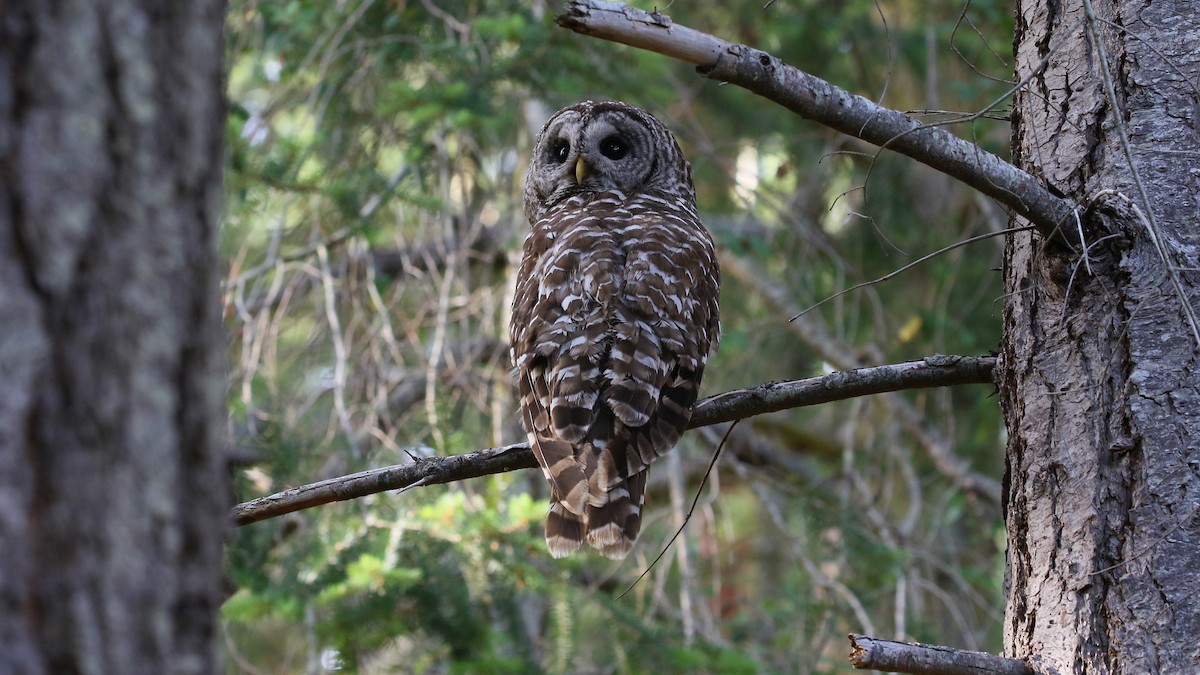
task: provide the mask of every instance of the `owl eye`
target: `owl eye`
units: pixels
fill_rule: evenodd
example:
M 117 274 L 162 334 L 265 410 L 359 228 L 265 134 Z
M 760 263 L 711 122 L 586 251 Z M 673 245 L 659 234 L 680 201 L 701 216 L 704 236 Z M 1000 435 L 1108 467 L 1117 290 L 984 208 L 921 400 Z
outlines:
M 623 140 L 616 136 L 609 136 L 602 140 L 599 145 L 599 149 L 602 155 L 612 160 L 618 160 L 624 157 L 628 153 L 629 147 Z
M 550 157 L 558 163 L 562 163 L 566 161 L 570 152 L 570 145 L 569 141 L 563 139 L 559 139 L 552 144 L 550 148 Z

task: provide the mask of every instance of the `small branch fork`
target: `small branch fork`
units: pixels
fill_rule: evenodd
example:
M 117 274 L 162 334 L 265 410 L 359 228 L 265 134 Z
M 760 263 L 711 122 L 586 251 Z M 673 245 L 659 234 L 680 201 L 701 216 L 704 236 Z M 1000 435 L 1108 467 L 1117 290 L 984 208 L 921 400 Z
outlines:
M 706 426 L 792 408 L 814 405 L 867 395 L 910 389 L 969 384 L 991 383 L 996 358 L 935 355 L 918 361 L 849 370 L 806 379 L 762 384 L 754 388 L 734 390 L 704 399 L 694 406 L 689 428 Z M 521 443 L 452 456 L 420 458 L 409 464 L 382 467 L 297 487 L 237 505 L 232 511 L 236 525 L 241 526 L 324 504 L 353 499 L 381 492 L 451 482 L 522 469 L 537 468 L 537 463 L 528 445 Z
M 917 643 L 904 643 L 885 640 L 857 634 L 849 634 L 852 650 L 848 661 L 857 669 L 925 675 L 1036 675 L 1047 671 L 1041 668 L 1035 669 L 1026 660 L 1007 658 L 985 653 Z
M 1078 250 L 1081 246 L 1074 224 L 1075 204 L 1052 194 L 1032 175 L 937 126 L 928 125 L 904 114 L 879 105 L 786 64 L 767 52 L 728 42 L 711 35 L 674 23 L 669 16 L 628 7 L 625 3 L 599 0 L 574 0 L 567 3 L 565 12 L 555 19 L 559 25 L 578 33 L 649 50 L 696 65 L 700 75 L 740 86 L 781 105 L 803 117 L 878 146 L 899 152 L 942 172 L 991 197 L 1031 222 L 1044 237 L 1058 239 Z

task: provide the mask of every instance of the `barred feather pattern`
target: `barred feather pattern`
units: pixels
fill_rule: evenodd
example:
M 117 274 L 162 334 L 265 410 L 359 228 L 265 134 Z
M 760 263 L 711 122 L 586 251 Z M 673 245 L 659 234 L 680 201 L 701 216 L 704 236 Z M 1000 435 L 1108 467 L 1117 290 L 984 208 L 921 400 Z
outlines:
M 712 240 L 698 218 L 689 168 L 669 131 L 641 109 L 624 104 L 586 102 L 553 116 L 539 138 L 526 184 L 526 209 L 532 223 L 524 244 L 509 332 L 523 420 L 532 447 L 553 492 L 545 535 L 552 555 L 562 557 L 586 544 L 614 560 L 627 556 L 639 532 L 649 464 L 675 446 L 689 421 L 707 358 L 719 335 L 718 307 L 719 271 Z M 616 134 L 633 145 L 617 162 L 606 162 L 589 143 L 592 135 L 608 140 Z M 566 137 L 587 169 L 578 172 L 560 149 L 546 156 L 543 145 Z

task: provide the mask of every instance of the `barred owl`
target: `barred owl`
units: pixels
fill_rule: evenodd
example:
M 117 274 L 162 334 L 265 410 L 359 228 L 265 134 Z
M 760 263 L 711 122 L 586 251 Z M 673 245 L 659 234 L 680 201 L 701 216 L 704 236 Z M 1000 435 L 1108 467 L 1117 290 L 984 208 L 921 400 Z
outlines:
M 532 228 L 525 240 L 511 316 L 511 355 L 517 374 L 523 422 L 532 448 L 553 492 L 544 534 L 551 553 L 560 558 L 587 544 L 612 559 L 624 559 L 638 536 L 649 464 L 676 444 L 689 421 L 710 348 L 717 342 L 719 271 L 712 240 L 698 218 L 691 170 L 670 131 L 644 110 L 624 103 L 586 101 L 554 113 L 537 138 L 525 184 L 525 210 Z

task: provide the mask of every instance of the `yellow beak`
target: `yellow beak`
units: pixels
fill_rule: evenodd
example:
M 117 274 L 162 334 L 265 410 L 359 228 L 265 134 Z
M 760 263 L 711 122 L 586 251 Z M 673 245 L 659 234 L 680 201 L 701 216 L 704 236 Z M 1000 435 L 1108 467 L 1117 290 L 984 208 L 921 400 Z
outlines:
M 582 182 L 587 173 L 587 166 L 583 158 L 579 156 L 575 168 L 575 175 L 577 180 L 577 184 L 582 184 Z

